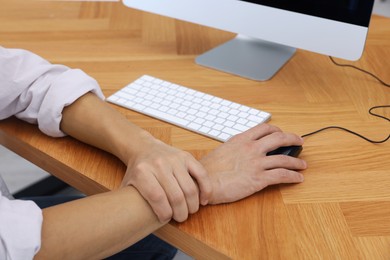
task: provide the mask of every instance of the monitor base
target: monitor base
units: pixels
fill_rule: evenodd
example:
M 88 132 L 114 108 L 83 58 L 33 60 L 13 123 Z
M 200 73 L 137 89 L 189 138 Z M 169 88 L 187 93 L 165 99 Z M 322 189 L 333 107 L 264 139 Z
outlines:
M 240 35 L 239 35 L 233 39 L 214 48 L 199 56 L 195 59 L 196 63 L 200 65 L 229 73 L 254 80 L 261 81 L 269 80 L 294 54 L 296 50 L 295 48 L 269 42 Z

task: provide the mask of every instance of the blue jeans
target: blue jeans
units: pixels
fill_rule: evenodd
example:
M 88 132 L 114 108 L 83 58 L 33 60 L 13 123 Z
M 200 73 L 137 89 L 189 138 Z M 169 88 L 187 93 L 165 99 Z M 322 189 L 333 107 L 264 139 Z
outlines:
M 173 259 L 177 252 L 176 248 L 163 241 L 152 234 L 151 234 L 128 248 L 106 259 L 109 260 L 120 260 L 124 259 L 139 260 L 164 260 Z M 71 196 L 56 195 L 50 196 L 35 197 L 23 198 L 34 201 L 41 209 L 63 203 L 84 197 L 82 196 Z

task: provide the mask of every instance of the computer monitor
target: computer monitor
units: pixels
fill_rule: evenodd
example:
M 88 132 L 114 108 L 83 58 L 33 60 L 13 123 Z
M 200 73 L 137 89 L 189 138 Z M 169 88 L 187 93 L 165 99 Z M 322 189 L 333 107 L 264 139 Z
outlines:
M 348 60 L 356 60 L 360 58 L 363 52 L 367 35 L 374 0 L 252 0 L 248 1 L 238 0 L 123 0 L 124 4 L 129 7 L 230 32 L 236 33 L 237 37 L 197 57 L 195 62 L 205 66 L 255 80 L 268 80 L 292 57 L 297 48 Z

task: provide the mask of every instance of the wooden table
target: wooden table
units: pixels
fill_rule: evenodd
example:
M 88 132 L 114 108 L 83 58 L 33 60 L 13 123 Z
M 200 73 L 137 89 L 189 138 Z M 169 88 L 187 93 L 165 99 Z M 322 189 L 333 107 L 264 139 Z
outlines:
M 381 85 L 374 79 L 356 70 L 334 66 L 328 57 L 300 50 L 271 81 L 256 82 L 201 67 L 194 63 L 194 56 L 230 38 L 232 34 L 125 8 L 118 2 L 41 2 L 14 0 L 0 0 L 0 46 L 29 49 L 51 61 L 82 69 L 98 80 L 107 96 L 143 74 L 148 74 L 231 100 L 271 112 L 273 116 L 271 122 L 284 130 L 304 134 L 329 125 L 341 125 L 373 139 L 382 139 L 389 134 L 389 122 L 369 115 L 367 111 L 372 106 L 390 104 L 390 89 Z M 304 171 L 305 182 L 298 185 L 281 185 L 270 187 L 246 199 L 232 204 L 204 207 L 183 224 L 171 223 L 158 230 L 156 234 L 198 259 L 390 259 L 390 143 L 371 144 L 350 134 L 336 130 L 330 130 L 307 138 L 301 157 L 308 161 L 309 168 Z M 111 155 L 70 138 L 53 139 L 40 133 L 35 126 L 11 118 L 0 122 L 0 143 L 88 195 L 118 188 L 126 167 Z M 171 145 L 189 151 L 198 158 L 220 143 L 168 124 L 113 105 L 129 119 Z M 361 60 L 352 64 L 373 72 L 390 83 L 390 19 L 377 16 L 372 19 L 365 52 Z M 378 113 L 389 116 L 390 109 L 378 109 Z

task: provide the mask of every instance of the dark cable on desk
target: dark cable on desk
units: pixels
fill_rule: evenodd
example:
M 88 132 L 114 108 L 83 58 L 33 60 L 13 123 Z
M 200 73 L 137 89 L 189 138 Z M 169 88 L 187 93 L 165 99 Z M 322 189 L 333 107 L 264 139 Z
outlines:
M 378 143 L 383 143 L 390 139 L 390 133 L 385 139 L 377 141 L 376 140 L 372 140 L 358 133 L 343 127 L 337 126 L 328 126 L 307 134 L 302 135 L 302 138 L 318 133 L 325 130 L 332 129 L 337 129 L 342 130 L 357 136 L 371 143 L 380 144 Z M 377 106 L 370 108 L 369 113 L 372 115 L 385 119 L 390 122 L 390 118 L 387 118 L 381 115 L 375 114 L 374 115 L 371 111 L 374 109 L 379 108 L 389 108 L 390 106 L 390 105 L 387 105 L 383 106 Z
M 383 143 L 390 139 L 390 135 L 389 133 L 388 137 L 382 140 L 376 141 L 377 140 L 372 140 L 358 133 L 343 127 L 337 126 L 328 126 L 312 132 L 307 134 L 302 135 L 302 138 L 315 134 L 328 129 L 337 129 L 342 130 L 357 136 L 371 143 L 380 144 L 378 143 Z M 370 72 L 367 71 L 355 66 L 346 64 L 342 64 L 335 62 L 335 61 L 330 55 L 329 57 L 331 60 L 335 65 L 353 68 L 365 73 L 373 77 L 378 80 L 381 84 L 387 87 L 390 87 L 390 84 L 386 83 L 383 81 L 378 77 Z M 373 112 L 372 111 L 379 108 L 390 108 L 390 105 L 380 105 L 382 106 L 377 106 L 371 107 L 368 111 L 370 115 L 378 117 L 386 120 L 390 122 L 390 118 L 377 114 Z
M 368 112 L 372 115 L 386 120 L 390 122 L 390 118 L 388 118 L 386 117 L 372 112 L 372 110 L 379 108 L 389 108 L 390 106 L 390 105 L 384 105 L 380 106 L 375 106 L 370 108 Z
M 329 56 L 330 59 L 335 65 L 344 67 L 348 67 L 353 68 L 367 74 L 371 76 L 377 80 L 383 85 L 387 87 L 390 87 L 390 84 L 387 83 L 382 80 L 377 76 L 370 72 L 355 66 L 354 65 L 344 64 L 337 63 L 333 58 L 334 57 Z
M 377 140 L 372 140 L 358 133 L 343 127 L 337 126 L 328 126 L 312 132 L 310 133 L 305 134 L 301 136 L 302 138 L 321 132 L 328 129 L 339 129 L 348 132 L 361 138 L 371 143 L 380 144 L 378 143 L 383 143 L 390 139 L 390 135 L 389 133 L 388 137 L 382 140 L 376 141 Z M 381 115 L 375 114 L 371 112 L 373 109 L 380 108 L 389 108 L 390 106 L 390 105 L 385 105 L 383 106 L 377 106 L 370 108 L 369 112 L 370 114 L 384 119 L 390 122 L 390 118 L 385 117 Z

